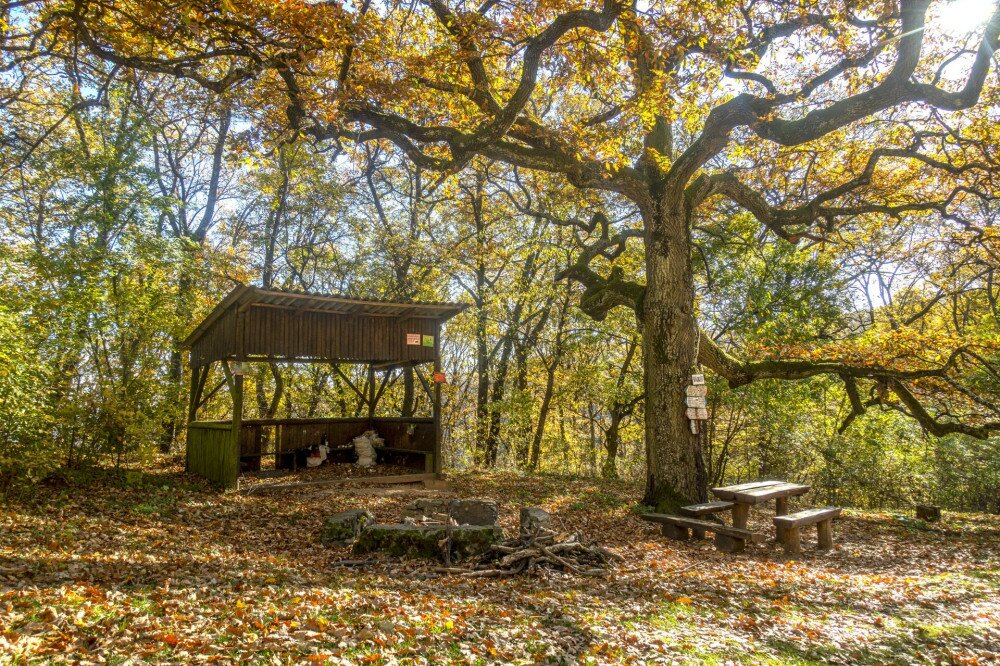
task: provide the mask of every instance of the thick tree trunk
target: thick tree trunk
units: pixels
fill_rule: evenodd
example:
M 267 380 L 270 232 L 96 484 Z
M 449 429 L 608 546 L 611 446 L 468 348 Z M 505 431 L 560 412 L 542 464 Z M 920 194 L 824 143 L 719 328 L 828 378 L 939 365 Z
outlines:
M 698 437 L 692 434 L 685 412 L 686 389 L 697 358 L 698 331 L 694 313 L 694 294 L 690 231 L 683 206 L 679 204 L 649 212 L 646 221 L 646 271 L 647 285 L 642 307 L 644 381 L 647 406 L 645 424 L 647 459 L 647 487 L 644 502 L 666 512 L 672 512 L 683 504 L 704 499 L 706 488 L 705 469 Z

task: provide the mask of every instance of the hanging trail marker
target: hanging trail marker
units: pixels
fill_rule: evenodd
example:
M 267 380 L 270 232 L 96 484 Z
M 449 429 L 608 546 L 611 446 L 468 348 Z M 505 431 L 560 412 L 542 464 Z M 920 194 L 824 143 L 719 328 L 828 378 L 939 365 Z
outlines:
M 411 345 L 419 346 L 421 343 L 421 335 L 418 333 L 406 333 L 406 343 L 408 346 Z
M 707 398 L 699 396 L 688 396 L 686 399 L 686 404 L 688 407 L 699 408 L 707 408 Z
M 709 417 L 707 407 L 707 401 L 708 387 L 704 385 L 704 374 L 692 374 L 692 385 L 686 387 L 686 415 L 691 421 L 691 432 L 697 435 L 699 431 L 698 421 L 707 420 Z
M 686 411 L 686 415 L 689 419 L 694 420 L 708 420 L 708 410 L 705 408 L 701 408 L 689 407 Z

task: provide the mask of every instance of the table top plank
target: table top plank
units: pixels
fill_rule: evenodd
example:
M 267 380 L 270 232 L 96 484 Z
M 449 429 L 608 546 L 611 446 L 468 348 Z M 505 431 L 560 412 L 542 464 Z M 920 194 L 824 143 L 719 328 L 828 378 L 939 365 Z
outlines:
M 792 483 L 782 483 L 776 485 L 766 486 L 734 493 L 732 498 L 734 502 L 749 504 L 758 504 L 772 499 L 796 496 L 804 494 L 811 490 L 811 486 Z
M 679 511 L 684 515 L 695 516 L 699 516 L 729 510 L 734 506 L 732 501 L 715 501 L 702 503 L 681 507 Z
M 766 480 L 746 483 L 722 487 L 713 488 L 712 493 L 721 499 L 726 500 L 732 500 L 735 493 L 751 490 L 764 487 L 777 485 L 785 483 L 779 480 Z

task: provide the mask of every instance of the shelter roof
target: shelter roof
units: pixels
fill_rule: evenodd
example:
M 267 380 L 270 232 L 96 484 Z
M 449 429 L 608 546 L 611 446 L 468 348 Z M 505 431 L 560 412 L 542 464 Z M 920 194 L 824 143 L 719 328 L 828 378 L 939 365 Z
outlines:
M 469 304 L 447 302 L 401 301 L 356 298 L 337 295 L 300 291 L 258 288 L 251 286 L 241 285 L 232 290 L 183 341 L 183 347 L 190 347 L 221 317 L 235 305 L 242 308 L 257 305 L 300 312 L 312 311 L 326 312 L 344 315 L 396 317 L 400 319 L 417 318 L 433 319 L 443 322 L 465 310 Z

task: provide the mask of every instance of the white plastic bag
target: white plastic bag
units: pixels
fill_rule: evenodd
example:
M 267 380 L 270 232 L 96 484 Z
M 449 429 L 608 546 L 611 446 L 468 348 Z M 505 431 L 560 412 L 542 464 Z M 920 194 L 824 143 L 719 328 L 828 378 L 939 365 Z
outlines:
M 373 443 L 369 436 L 369 432 L 355 438 L 353 443 L 357 457 L 356 465 L 360 467 L 372 467 L 375 463 L 375 452 Z

